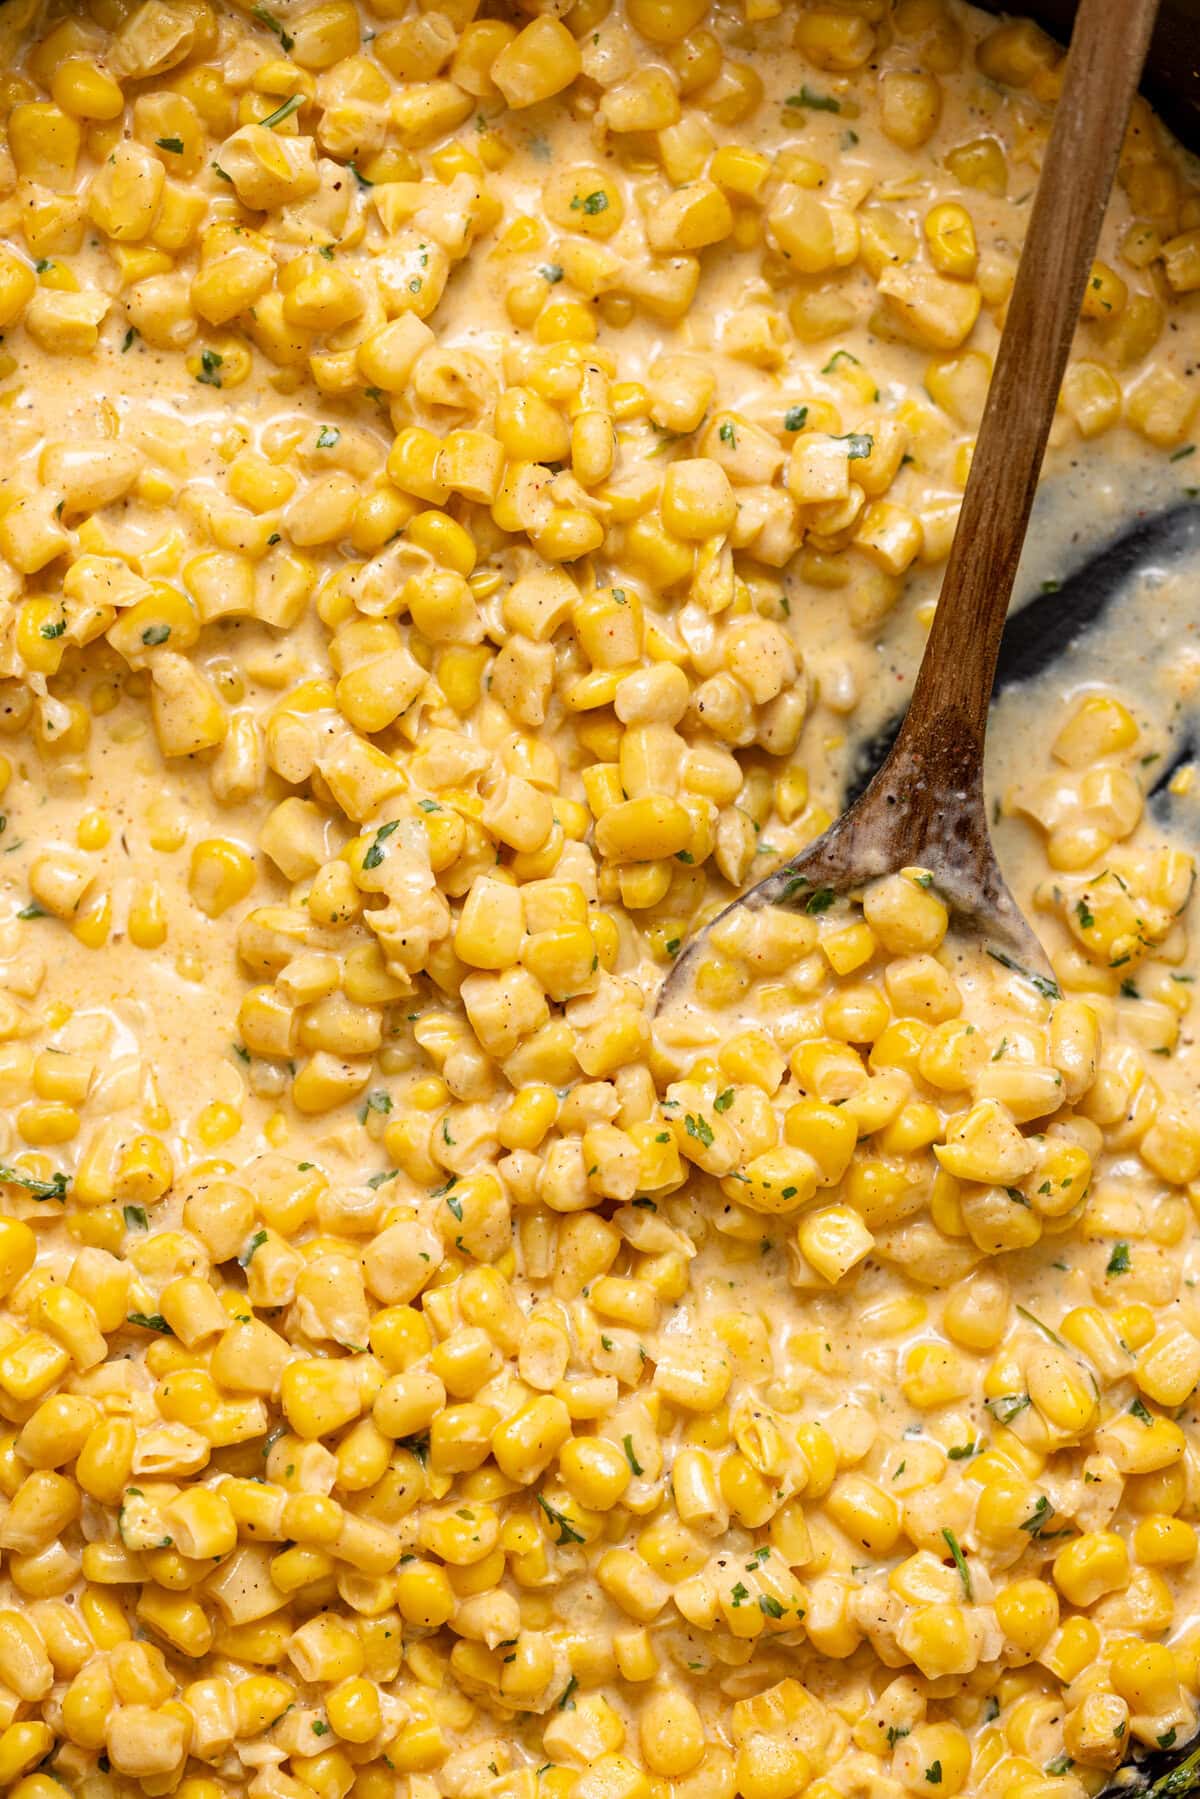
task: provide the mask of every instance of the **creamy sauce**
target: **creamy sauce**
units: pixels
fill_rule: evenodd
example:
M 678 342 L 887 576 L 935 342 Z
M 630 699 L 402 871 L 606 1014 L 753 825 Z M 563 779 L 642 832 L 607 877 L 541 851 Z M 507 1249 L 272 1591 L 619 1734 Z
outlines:
M 1050 668 L 997 700 L 987 770 L 1004 872 L 1052 958 L 1061 997 L 961 948 L 919 869 L 848 904 L 816 902 L 719 941 L 686 1032 L 651 1025 L 655 995 L 681 944 L 724 903 L 816 837 L 840 808 L 858 750 L 904 703 L 936 598 L 1057 90 L 1058 53 L 1032 30 L 936 0 L 714 10 L 645 0 L 474 20 L 473 9 L 98 1 L 65 17 L 13 0 L 0 12 L 0 406 L 8 460 L 0 488 L 0 1418 L 0 1782 L 19 1793 L 304 1799 L 759 1799 L 1093 1794 L 1130 1751 L 1187 1739 L 1200 1695 L 1197 1428 L 1200 1130 L 1189 921 L 1196 796 L 1190 763 L 1175 770 L 1168 829 L 1143 798 L 1199 725 L 1194 550 L 1130 583 Z M 1200 207 L 1196 166 L 1142 108 L 1127 140 L 1017 588 L 1034 605 L 1131 518 L 1186 498 L 1195 473 Z

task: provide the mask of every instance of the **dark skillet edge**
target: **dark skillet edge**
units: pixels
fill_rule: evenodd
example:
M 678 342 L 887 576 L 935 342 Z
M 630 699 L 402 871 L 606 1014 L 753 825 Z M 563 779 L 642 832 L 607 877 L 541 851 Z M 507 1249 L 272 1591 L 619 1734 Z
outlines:
M 1200 30 L 1200 0 L 1162 0 L 1141 88 L 1157 112 L 1186 146 L 1200 151 L 1200 60 L 1195 51 Z M 1010 0 L 974 0 L 992 14 L 1022 13 L 1034 17 L 1062 46 L 1069 42 L 1076 0 L 1023 0 L 1019 7 Z
M 1137 518 L 1073 568 L 1058 584 L 1027 596 L 1009 615 L 1001 641 L 995 685 L 995 693 L 1037 676 L 1099 621 L 1126 580 L 1139 568 L 1153 561 L 1164 562 L 1200 545 L 1200 503 L 1182 500 L 1166 509 Z M 897 738 L 903 712 L 894 715 L 874 735 L 857 745 L 847 775 L 843 804 L 849 806 L 865 791 Z M 1151 792 L 1156 795 L 1183 761 L 1191 759 L 1190 745 L 1181 745 L 1173 753 Z
M 1178 1747 L 1155 1749 L 1122 1764 L 1098 1794 L 1096 1799 L 1184 1799 L 1200 1790 L 1200 1731 Z

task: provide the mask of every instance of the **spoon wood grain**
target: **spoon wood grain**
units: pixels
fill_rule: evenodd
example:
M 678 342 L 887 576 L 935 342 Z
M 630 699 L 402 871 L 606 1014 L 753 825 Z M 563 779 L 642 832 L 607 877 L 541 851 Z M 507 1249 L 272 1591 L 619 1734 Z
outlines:
M 992 848 L 982 791 L 985 734 L 998 650 L 1051 423 L 1126 126 L 1159 0 L 1080 0 L 1057 108 L 938 604 L 904 723 L 886 761 L 859 800 L 820 838 L 726 909 L 783 905 L 801 909 L 818 890 L 853 894 L 875 878 L 914 864 L 929 871 L 957 921 L 999 955 L 1045 980 L 1050 972 L 1041 948 L 1006 887 Z M 681 997 L 706 944 L 703 932 L 681 956 L 659 995 L 659 1007 Z

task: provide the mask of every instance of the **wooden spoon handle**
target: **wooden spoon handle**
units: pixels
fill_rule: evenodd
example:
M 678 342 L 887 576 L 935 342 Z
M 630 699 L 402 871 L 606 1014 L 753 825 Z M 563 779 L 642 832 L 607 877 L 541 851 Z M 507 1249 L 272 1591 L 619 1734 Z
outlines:
M 1159 0 L 1080 0 L 1060 95 L 941 594 L 898 747 L 943 765 L 946 750 L 977 755 L 975 769 L 959 768 L 965 790 L 981 770 L 985 730 L 1000 640 L 1050 427 L 1125 130 L 1154 23 Z

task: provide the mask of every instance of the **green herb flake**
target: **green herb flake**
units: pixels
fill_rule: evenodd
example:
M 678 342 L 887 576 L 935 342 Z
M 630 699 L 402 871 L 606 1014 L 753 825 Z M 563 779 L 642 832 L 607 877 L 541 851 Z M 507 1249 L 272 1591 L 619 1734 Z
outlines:
M 277 37 L 285 53 L 290 52 L 294 46 L 294 39 L 288 34 L 279 20 L 264 6 L 259 5 L 251 8 L 251 16 L 263 25 Z
M 385 855 L 383 844 L 399 827 L 399 819 L 380 826 L 375 833 L 374 838 L 363 858 L 363 870 L 372 870 L 381 866 Z
M 267 1240 L 268 1232 L 264 1229 L 260 1229 L 251 1237 L 243 1253 L 237 1258 L 240 1266 L 244 1269 L 248 1267 L 256 1252 Z
M 262 126 L 273 129 L 295 114 L 305 102 L 302 94 L 297 93 L 292 95 L 276 109 L 258 123 Z
M 685 1130 L 687 1135 L 698 1141 L 705 1147 L 711 1147 L 715 1138 L 712 1129 L 702 1114 L 694 1115 L 689 1113 L 685 1115 Z
M 222 385 L 220 371 L 224 361 L 223 356 L 211 349 L 205 348 L 201 353 L 201 369 L 196 378 L 199 383 L 220 389 Z
M 847 460 L 868 459 L 873 452 L 874 442 L 873 435 L 866 433 L 851 433 L 835 437 L 835 441 L 847 443 Z
M 841 113 L 841 102 L 834 97 L 814 91 L 804 83 L 798 93 L 787 96 L 784 103 L 786 106 L 833 113 Z
M 1053 1508 L 1049 1499 L 1044 1495 L 1039 1495 L 1031 1514 L 1019 1524 L 1019 1528 L 1035 1540 L 1041 1536 L 1045 1525 L 1053 1515 Z
M 146 1314 L 138 1312 L 130 1312 L 127 1316 L 126 1322 L 155 1333 L 170 1336 L 175 1334 L 161 1314 Z
M 64 1199 L 67 1192 L 68 1180 L 65 1173 L 56 1172 L 49 1181 L 43 1181 L 7 1164 L 0 1163 L 0 1183 L 21 1186 L 36 1200 Z
M 634 1476 L 641 1477 L 645 1472 L 638 1460 L 634 1451 L 631 1434 L 625 1434 L 622 1440 L 625 1455 Z
M 993 1417 L 999 1424 L 1006 1426 L 1019 1414 L 1030 1406 L 1031 1400 L 1027 1393 L 1003 1395 L 985 1400 L 985 1405 Z
M 942 1535 L 949 1549 L 960 1579 L 964 1595 L 968 1603 L 973 1603 L 973 1587 L 970 1571 L 963 1552 L 953 1531 L 948 1528 L 943 1528 Z
M 574 1528 L 565 1514 L 551 1505 L 540 1493 L 537 1497 L 537 1502 L 546 1515 L 547 1519 L 560 1530 L 555 1545 L 581 1544 L 586 1541 L 585 1537 Z

